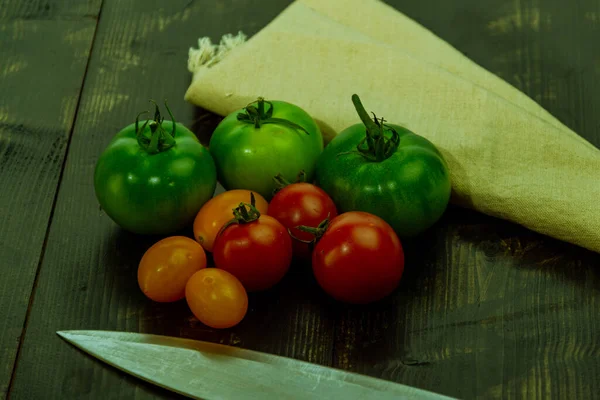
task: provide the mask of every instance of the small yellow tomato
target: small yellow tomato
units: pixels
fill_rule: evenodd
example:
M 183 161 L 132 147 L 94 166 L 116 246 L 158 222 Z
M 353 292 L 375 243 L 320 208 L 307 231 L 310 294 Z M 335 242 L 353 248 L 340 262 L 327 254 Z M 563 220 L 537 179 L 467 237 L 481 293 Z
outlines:
M 182 236 L 173 236 L 161 240 L 148 249 L 140 261 L 137 274 L 139 287 L 148 298 L 157 302 L 171 302 L 180 300 L 185 297 L 185 288 L 188 280 L 197 271 L 206 268 L 207 262 L 206 254 L 203 248 L 195 240 Z
M 227 328 L 237 325 L 243 319 L 247 312 L 248 306 L 248 298 L 247 293 L 240 281 L 229 272 L 215 268 L 206 268 L 195 273 L 188 281 L 185 292 L 187 302 L 189 307 L 196 318 L 201 322 L 210 327 L 218 329 Z

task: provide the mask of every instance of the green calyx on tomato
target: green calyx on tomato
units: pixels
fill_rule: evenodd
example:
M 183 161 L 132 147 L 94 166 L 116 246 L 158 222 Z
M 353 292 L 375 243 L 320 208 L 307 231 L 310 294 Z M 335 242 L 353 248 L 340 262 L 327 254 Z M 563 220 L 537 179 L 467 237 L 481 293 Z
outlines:
M 297 183 L 306 182 L 306 175 L 304 171 L 305 170 L 301 170 L 296 177 L 296 178 L 295 182 L 291 182 L 286 179 L 283 175 L 279 173 L 273 177 L 273 179 L 275 183 L 275 188 L 273 191 L 273 195 L 274 195 L 282 189 L 287 186 L 288 186 L 293 183 Z
M 256 129 L 260 128 L 262 124 L 275 123 L 301 130 L 310 136 L 310 133 L 305 128 L 298 124 L 297 124 L 290 120 L 282 118 L 277 118 L 273 117 L 274 106 L 272 102 L 266 101 L 263 97 L 259 97 L 256 102 L 258 106 L 255 106 L 251 103 L 245 107 L 244 111 L 237 113 L 237 120 L 240 121 L 253 124 Z M 271 107 L 265 108 L 265 103 Z
M 137 141 L 141 148 L 152 154 L 167 150 L 175 145 L 176 124 L 172 124 L 172 130 L 170 133 L 165 130 L 163 126 L 164 118 L 162 118 L 159 109 L 158 104 L 152 100 L 149 100 L 155 104 L 154 121 L 146 120 L 140 130 L 139 127 L 139 117 L 149 111 L 145 111 L 137 115 L 135 123 L 135 129 Z M 165 100 L 165 106 L 173 122 L 175 120 Z M 145 129 L 149 126 L 149 130 Z
M 385 120 L 382 117 L 379 121 L 373 112 L 373 121 L 369 116 L 363 106 L 358 96 L 354 93 L 352 100 L 359 116 L 363 123 L 366 129 L 366 135 L 358 144 L 355 150 L 350 152 L 337 154 L 340 155 L 356 152 L 371 161 L 380 162 L 390 157 L 397 151 L 400 141 L 400 137 L 397 131 L 392 126 L 385 124 Z M 391 137 L 386 137 L 386 131 L 391 133 Z
M 125 127 L 114 136 L 97 161 L 94 173 L 94 185 L 95 193 L 101 207 L 112 220 L 124 229 L 139 234 L 166 234 L 173 233 L 191 223 L 200 208 L 212 197 L 217 184 L 215 163 L 207 148 L 201 144 L 196 135 L 183 125 L 175 121 L 169 108 L 167 108 L 172 120 L 164 120 L 161 116 L 158 107 L 157 103 L 153 120 L 139 121 L 140 113 L 136 118 L 135 122 Z
M 250 193 L 251 200 L 250 203 L 241 202 L 239 206 L 233 209 L 233 218 L 225 223 L 221 228 L 217 236 L 221 235 L 230 225 L 235 224 L 244 224 L 249 223 L 255 221 L 259 219 L 261 215 L 260 211 L 256 207 L 256 201 L 253 193 Z
M 290 228 L 288 228 L 288 232 L 293 239 L 298 241 L 310 245 L 311 251 L 314 246 L 325 233 L 329 227 L 330 223 L 330 218 L 331 216 L 330 213 L 326 216 L 328 217 L 322 221 L 315 227 L 303 225 L 299 225 L 295 227 L 297 230 L 308 233 L 314 237 L 310 240 L 301 239 L 294 235 Z
M 371 120 L 358 97 L 355 93 L 352 101 L 362 122 L 350 126 L 339 133 L 325 148 L 317 161 L 316 170 L 316 184 L 328 193 L 336 204 L 340 213 L 351 211 L 364 211 L 378 216 L 390 224 L 400 237 L 410 237 L 418 235 L 433 225 L 441 216 L 445 210 L 450 199 L 451 187 L 448 165 L 440 152 L 429 140 L 399 125 L 389 124 L 375 116 Z
M 232 112 L 221 121 L 212 134 L 209 145 L 209 149 L 215 161 L 218 179 L 226 190 L 241 189 L 251 190 L 260 194 L 269 202 L 276 187 L 273 177 L 279 173 L 288 181 L 292 181 L 300 170 L 305 171 L 307 181 L 313 181 L 316 161 L 323 149 L 323 138 L 319 127 L 310 115 L 300 107 L 290 103 L 276 100 L 266 101 L 262 97 L 239 110 Z

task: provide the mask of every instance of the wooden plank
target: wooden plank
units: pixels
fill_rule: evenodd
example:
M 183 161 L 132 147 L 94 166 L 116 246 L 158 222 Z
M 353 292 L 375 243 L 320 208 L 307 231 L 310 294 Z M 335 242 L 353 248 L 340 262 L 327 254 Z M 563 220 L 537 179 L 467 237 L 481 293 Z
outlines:
M 140 237 L 122 231 L 100 211 L 94 195 L 92 178 L 96 160 L 115 132 L 133 121 L 138 111 L 148 108 L 148 98 L 167 98 L 177 120 L 195 128 L 203 139 L 219 120 L 184 102 L 183 95 L 191 77 L 185 68 L 188 48 L 196 43 L 199 36 L 210 35 L 216 40 L 224 33 L 241 29 L 251 35 L 283 9 L 286 1 L 272 1 L 269 8 L 257 0 L 231 3 L 176 1 L 167 3 L 139 0 L 129 2 L 105 1 L 76 124 L 26 334 L 11 393 L 12 399 L 62 398 L 117 399 L 174 398 L 171 394 L 120 373 L 84 355 L 58 338 L 54 331 L 65 329 L 100 329 L 148 332 L 215 341 L 294 357 L 324 364 L 330 363 L 333 338 L 332 321 L 319 305 L 322 299 L 308 271 L 297 268 L 272 292 L 251 296 L 249 315 L 236 328 L 220 331 L 209 329 L 194 319 L 184 302 L 165 305 L 154 304 L 143 296 L 137 285 L 136 275 L 139 258 L 158 237 Z M 188 228 L 181 234 L 192 235 Z M 311 291 L 318 294 L 307 296 Z
M 600 391 L 596 377 L 600 375 L 600 327 L 595 316 L 600 315 L 600 279 L 598 275 L 599 255 L 530 232 L 507 222 L 452 208 L 438 225 L 420 239 L 405 243 L 407 254 L 407 270 L 398 293 L 379 304 L 366 307 L 340 307 L 341 319 L 337 322 L 334 353 L 334 366 L 400 382 L 464 399 L 479 398 L 595 398 Z M 600 146 L 600 113 L 598 54 L 593 48 L 600 38 L 598 1 L 578 0 L 567 4 L 559 0 L 485 1 L 467 0 L 451 2 L 431 0 L 416 2 L 386 1 L 423 24 L 477 62 L 523 91 L 596 146 Z
M 307 271 L 296 270 L 273 292 L 253 297 L 250 315 L 239 327 L 224 331 L 208 330 L 192 318 L 184 304 L 154 305 L 141 296 L 135 282 L 135 267 L 144 250 L 158 238 L 141 238 L 120 231 L 98 211 L 91 181 L 95 160 L 110 136 L 146 106 L 145 99 L 168 97 L 177 118 L 194 127 L 204 137 L 219 119 L 183 103 L 181 96 L 189 80 L 184 63 L 188 45 L 207 33 L 217 40 L 220 34 L 242 29 L 251 35 L 282 9 L 285 2 L 271 0 L 270 6 L 260 2 L 175 2 L 162 10 L 160 3 L 106 4 L 52 226 L 25 341 L 12 391 L 12 398 L 171 398 L 175 396 L 112 370 L 64 344 L 53 333 L 59 329 L 111 329 L 160 333 L 217 341 L 328 364 L 334 324 L 336 319 L 334 365 L 464 398 L 592 398 L 600 391 L 595 377 L 599 375 L 597 335 L 598 293 L 597 255 L 531 233 L 511 224 L 453 208 L 438 226 L 418 241 L 406 244 L 409 265 L 398 294 L 382 303 L 366 307 L 350 307 L 330 302 L 319 292 Z M 425 24 L 480 63 L 524 90 L 597 145 L 597 97 L 585 84 L 595 89 L 586 47 L 597 38 L 595 10 L 591 1 L 577 0 L 566 10 L 559 0 L 546 0 L 543 6 L 531 1 L 494 0 L 483 5 L 473 0 L 404 2 L 388 1 Z M 572 75 L 559 74 L 573 67 Z M 558 50 L 569 50 L 566 58 Z
M 81 20 L 86 18 L 97 19 L 102 1 L 96 0 L 64 1 L 56 0 L 2 0 L 0 11 L 0 20 L 7 21 L 14 21 L 18 20 L 27 21 L 59 20 L 72 19 Z
M 568 3 L 558 0 L 491 0 L 487 1 L 467 0 L 448 2 L 437 0 L 428 0 L 416 2 L 401 0 L 385 0 L 390 4 L 426 27 L 480 65 L 503 79 L 535 100 L 565 124 L 600 148 L 600 115 L 598 111 L 600 86 L 600 60 L 596 45 L 600 32 L 600 10 L 597 0 L 574 0 Z
M 340 310 L 343 315 L 336 327 L 334 366 L 396 381 L 464 399 L 477 398 L 565 398 L 571 395 L 577 398 L 591 398 L 598 393 L 598 383 L 594 378 L 600 371 L 600 349 L 597 338 L 600 328 L 594 316 L 600 312 L 600 279 L 596 271 L 600 256 L 565 244 L 547 240 L 506 222 L 481 217 L 469 211 L 453 209 L 441 222 L 438 228 L 430 232 L 419 242 L 406 243 L 407 269 L 399 290 L 382 303 L 360 308 L 347 307 Z
M 61 172 L 94 32 L 100 1 L 79 2 L 80 1 L 47 1 L 40 9 L 35 1 L 0 1 L 0 93 L 0 199 L 0 265 L 3 273 L 0 282 L 0 307 L 3 316 L 0 331 L 0 398 L 6 394 L 16 358 L 30 298 Z M 62 19 L 64 9 L 69 9 L 70 20 Z

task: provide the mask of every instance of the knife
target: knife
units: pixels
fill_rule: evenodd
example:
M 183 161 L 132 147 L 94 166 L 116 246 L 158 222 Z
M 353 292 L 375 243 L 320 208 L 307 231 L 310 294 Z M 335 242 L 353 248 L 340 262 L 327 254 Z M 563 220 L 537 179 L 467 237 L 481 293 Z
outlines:
M 451 398 L 420 389 L 380 379 L 293 359 L 216 343 L 157 335 L 110 331 L 73 330 L 56 332 L 60 337 L 87 353 L 118 369 L 151 383 L 191 398 L 208 400 L 225 399 L 245 400 L 250 399 L 337 399 L 352 400 L 376 399 L 380 400 L 395 399 L 412 399 L 439 400 Z

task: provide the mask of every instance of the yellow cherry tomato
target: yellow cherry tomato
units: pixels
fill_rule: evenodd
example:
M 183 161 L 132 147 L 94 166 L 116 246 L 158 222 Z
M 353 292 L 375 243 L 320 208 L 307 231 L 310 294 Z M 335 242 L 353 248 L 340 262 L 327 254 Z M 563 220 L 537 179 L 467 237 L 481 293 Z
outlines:
M 143 256 L 138 267 L 138 284 L 143 293 L 152 300 L 159 302 L 171 302 L 180 300 L 185 297 L 185 288 L 188 280 L 197 271 L 206 268 L 207 260 L 205 250 L 195 241 L 185 236 L 172 236 L 159 241 L 149 248 Z
M 247 293 L 240 281 L 233 275 L 227 271 L 215 268 L 206 268 L 197 272 L 188 280 L 185 292 L 186 300 L 191 311 L 198 320 L 208 326 L 217 329 L 228 328 L 236 325 L 243 319 L 247 312 L 248 306 L 248 298 Z

